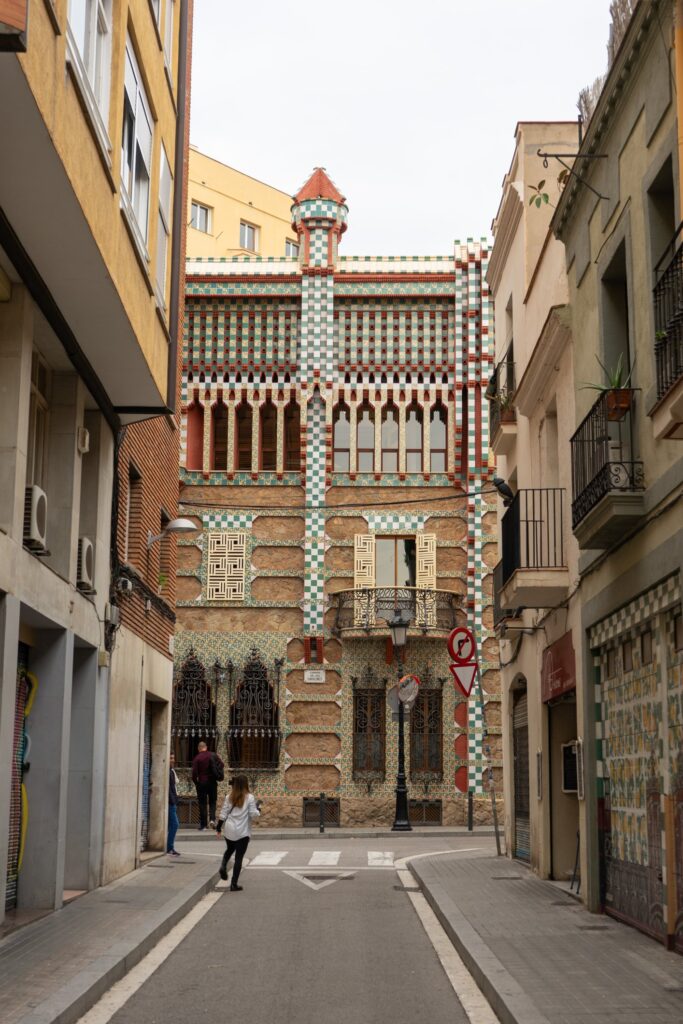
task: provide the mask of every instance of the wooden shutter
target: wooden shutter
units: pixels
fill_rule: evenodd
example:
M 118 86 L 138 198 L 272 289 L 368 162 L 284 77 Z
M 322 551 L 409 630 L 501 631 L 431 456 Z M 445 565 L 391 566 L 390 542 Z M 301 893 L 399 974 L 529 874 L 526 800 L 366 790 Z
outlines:
M 436 594 L 432 595 L 424 593 L 424 591 L 436 591 L 436 534 L 418 532 L 416 536 L 416 586 L 418 590 L 416 605 L 416 626 L 434 627 L 436 623 Z
M 236 601 L 244 601 L 245 594 L 246 542 L 246 533 L 239 531 L 210 531 L 208 535 L 207 600 Z
M 374 594 L 367 592 L 375 587 L 375 534 L 356 534 L 354 538 L 354 589 L 363 592 L 356 595 L 354 603 L 354 625 L 361 626 L 375 626 L 375 607 Z

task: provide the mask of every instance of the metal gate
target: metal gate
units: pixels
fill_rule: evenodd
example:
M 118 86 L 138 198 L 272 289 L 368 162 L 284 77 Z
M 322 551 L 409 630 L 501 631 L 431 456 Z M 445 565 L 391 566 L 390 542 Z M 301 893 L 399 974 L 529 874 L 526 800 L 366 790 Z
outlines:
M 144 736 L 141 802 L 141 817 L 140 852 L 148 850 L 149 840 L 150 807 L 151 799 L 152 740 L 152 706 L 148 700 L 145 704 Z
M 22 832 L 26 825 L 22 797 L 26 736 L 25 730 L 26 718 L 26 709 L 30 685 L 27 677 L 28 663 L 28 647 L 20 642 L 18 651 L 17 677 L 10 787 L 10 803 L 5 910 L 15 909 L 17 905 L 17 894 L 22 842 Z
M 527 691 L 518 691 L 514 696 L 513 715 L 514 800 L 514 857 L 528 862 L 530 858 L 530 835 L 529 758 Z

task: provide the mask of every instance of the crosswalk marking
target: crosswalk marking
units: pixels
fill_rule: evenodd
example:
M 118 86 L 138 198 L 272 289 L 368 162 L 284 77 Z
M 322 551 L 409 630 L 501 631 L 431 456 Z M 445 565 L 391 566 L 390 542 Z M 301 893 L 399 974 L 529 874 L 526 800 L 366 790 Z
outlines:
M 394 860 L 393 851 L 368 851 L 367 856 L 369 866 L 393 866 Z
M 285 850 L 286 851 L 260 851 L 251 861 L 249 866 L 276 866 L 286 857 L 289 851 Z
M 341 851 L 314 851 L 308 863 L 311 866 L 333 866 L 337 865 L 341 856 Z

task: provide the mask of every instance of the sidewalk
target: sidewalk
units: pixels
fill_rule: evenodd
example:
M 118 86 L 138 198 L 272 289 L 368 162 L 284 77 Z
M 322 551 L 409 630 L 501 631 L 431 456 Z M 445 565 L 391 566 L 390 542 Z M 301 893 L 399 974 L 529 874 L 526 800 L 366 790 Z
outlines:
M 18 930 L 0 942 L 0 1019 L 3 1024 L 72 1024 L 96 1002 L 106 990 L 140 960 L 214 885 L 218 878 L 215 860 L 207 858 L 174 860 L 161 855 L 139 869 L 109 885 L 82 896 L 63 908 Z
M 670 952 L 641 933 L 606 916 L 589 914 L 580 903 L 549 882 L 541 881 L 519 863 L 491 856 L 467 859 L 448 855 L 411 862 L 410 869 L 455 947 L 503 1024 L 680 1024 L 683 1019 L 683 957 Z
M 318 828 L 311 827 L 281 828 L 268 828 L 255 825 L 252 831 L 252 840 L 290 840 L 318 841 L 323 838 L 333 840 L 353 838 L 363 839 L 397 837 L 406 838 L 412 835 L 423 838 L 488 835 L 494 835 L 493 826 L 475 826 L 471 833 L 465 826 L 436 826 L 414 827 L 410 833 L 400 833 L 392 832 L 390 827 L 382 826 L 375 828 L 360 827 L 356 828 L 335 827 L 325 826 L 325 833 L 320 833 Z M 196 826 L 191 828 L 181 828 L 178 833 L 178 840 L 189 841 L 215 840 L 214 831 L 208 828 L 201 833 Z

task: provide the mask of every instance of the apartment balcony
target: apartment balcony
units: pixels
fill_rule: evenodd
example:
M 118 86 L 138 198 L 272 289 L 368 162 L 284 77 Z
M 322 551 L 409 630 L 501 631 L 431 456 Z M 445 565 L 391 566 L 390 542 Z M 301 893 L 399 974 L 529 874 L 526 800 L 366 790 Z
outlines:
M 494 628 L 497 629 L 505 623 L 513 623 L 521 621 L 521 613 L 523 609 L 519 608 L 504 608 L 501 601 L 503 586 L 503 563 L 501 559 L 494 568 L 493 577 L 493 610 Z
M 434 589 L 406 587 L 389 588 L 382 587 L 368 587 L 341 591 L 332 595 L 337 610 L 333 630 L 337 635 L 374 636 L 390 637 L 388 622 L 397 610 L 407 612 L 411 615 L 410 628 L 441 639 L 456 626 L 456 612 L 461 603 L 461 596 L 452 592 Z
M 653 292 L 653 299 L 655 319 L 655 348 L 657 403 L 651 412 L 654 434 L 657 439 L 666 438 L 683 439 L 683 247 L 680 243 L 681 224 L 666 254 L 675 249 L 674 254 L 664 266 L 659 276 Z M 654 273 L 659 274 L 659 264 Z
M 515 444 L 517 435 L 517 421 L 515 397 L 516 389 L 515 365 L 506 354 L 496 367 L 487 387 L 486 396 L 490 403 L 489 434 L 490 445 L 496 454 L 509 454 Z
M 639 521 L 644 511 L 644 474 L 642 462 L 634 459 L 634 421 L 636 405 L 636 392 L 631 388 L 601 394 L 571 439 L 573 492 L 572 513 L 572 527 L 580 547 L 584 549 L 608 547 Z
M 551 607 L 566 598 L 569 588 L 569 575 L 566 556 L 563 525 L 565 490 L 560 488 L 524 489 L 517 492 L 501 521 L 502 559 L 494 573 L 494 588 L 501 609 L 542 608 Z M 515 614 L 509 611 L 508 618 Z

